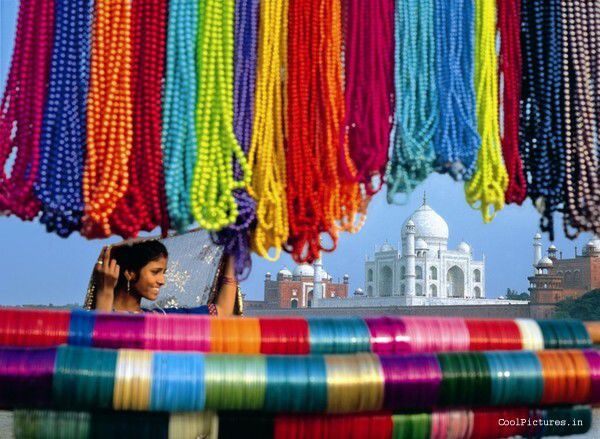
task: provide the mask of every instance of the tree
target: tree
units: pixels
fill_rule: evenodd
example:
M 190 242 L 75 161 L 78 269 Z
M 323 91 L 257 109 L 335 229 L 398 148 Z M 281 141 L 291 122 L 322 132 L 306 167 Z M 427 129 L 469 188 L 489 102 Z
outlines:
M 506 299 L 513 300 L 529 300 L 530 298 L 529 294 L 524 292 L 523 293 L 519 293 L 515 290 L 513 289 L 507 288 Z
M 596 289 L 591 291 L 576 299 L 568 298 L 558 303 L 555 312 L 555 317 L 562 318 L 573 318 L 583 320 L 600 320 L 600 289 Z

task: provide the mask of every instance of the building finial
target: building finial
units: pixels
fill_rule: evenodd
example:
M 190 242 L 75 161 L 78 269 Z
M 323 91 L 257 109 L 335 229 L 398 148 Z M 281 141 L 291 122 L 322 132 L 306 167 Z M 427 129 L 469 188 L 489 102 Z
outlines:
M 425 206 L 427 204 L 426 191 L 424 191 L 423 194 L 423 206 Z

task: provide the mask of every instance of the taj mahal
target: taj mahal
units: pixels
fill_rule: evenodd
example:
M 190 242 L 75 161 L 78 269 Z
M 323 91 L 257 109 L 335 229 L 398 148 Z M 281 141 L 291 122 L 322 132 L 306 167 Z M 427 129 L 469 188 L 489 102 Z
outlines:
M 399 306 L 462 305 L 481 305 L 510 304 L 514 301 L 486 298 L 485 281 L 485 255 L 479 260 L 474 258 L 472 246 L 462 240 L 455 249 L 448 248 L 449 228 L 444 218 L 428 205 L 425 196 L 422 205 L 407 218 L 400 230 L 401 250 L 386 242 L 371 255 L 367 255 L 364 266 L 365 272 L 365 288 L 358 288 L 352 297 L 342 299 L 330 298 L 326 295 L 316 294 L 313 307 L 366 307 Z M 319 292 L 319 280 L 315 278 L 315 290 Z
M 386 297 L 390 296 L 444 298 L 485 298 L 485 257 L 481 260 L 474 260 L 471 246 L 463 241 L 454 249 L 448 249 L 449 228 L 445 220 L 423 201 L 423 204 L 406 220 L 401 229 L 402 250 L 400 252 L 391 245 L 386 243 L 365 264 L 365 290 L 367 297 Z

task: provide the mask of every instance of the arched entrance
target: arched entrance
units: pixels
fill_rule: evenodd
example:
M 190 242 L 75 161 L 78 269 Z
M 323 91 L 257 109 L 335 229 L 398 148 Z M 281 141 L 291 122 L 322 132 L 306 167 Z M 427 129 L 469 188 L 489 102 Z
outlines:
M 457 266 L 453 266 L 448 270 L 447 275 L 447 293 L 448 297 L 464 297 L 464 289 L 465 279 L 463 270 Z
M 388 266 L 383 266 L 381 269 L 379 279 L 379 295 L 384 297 L 392 295 L 393 277 L 392 269 Z

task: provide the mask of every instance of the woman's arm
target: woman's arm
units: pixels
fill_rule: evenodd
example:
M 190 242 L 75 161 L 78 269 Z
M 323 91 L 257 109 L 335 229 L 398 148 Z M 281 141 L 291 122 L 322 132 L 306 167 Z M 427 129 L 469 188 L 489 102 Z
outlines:
M 104 247 L 95 266 L 96 288 L 97 288 L 96 293 L 95 310 L 108 312 L 113 310 L 114 298 L 114 290 L 119 278 L 119 271 L 120 269 L 115 260 L 111 260 L 110 255 L 111 250 L 110 247 Z
M 225 266 L 224 273 L 221 282 L 219 292 L 215 301 L 215 305 L 217 309 L 218 316 L 228 317 L 233 315 L 235 303 L 237 295 L 237 290 L 238 286 L 235 274 L 235 265 L 233 256 L 228 256 Z

